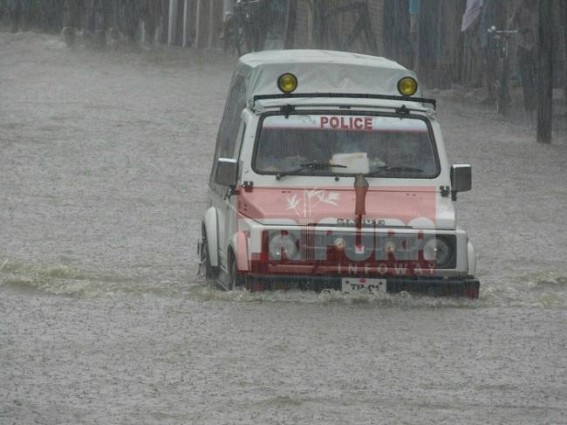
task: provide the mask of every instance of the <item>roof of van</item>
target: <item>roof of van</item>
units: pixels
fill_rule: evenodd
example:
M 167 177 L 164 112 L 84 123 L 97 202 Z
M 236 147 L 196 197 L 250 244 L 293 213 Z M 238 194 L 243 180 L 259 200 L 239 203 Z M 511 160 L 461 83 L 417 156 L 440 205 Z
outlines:
M 298 87 L 295 93 L 360 93 L 386 95 L 399 95 L 397 84 L 402 77 L 409 76 L 416 78 L 415 73 L 407 69 L 398 63 L 385 58 L 349 52 L 322 50 L 298 49 L 294 50 L 271 50 L 252 53 L 244 55 L 240 58 L 236 72 L 246 80 L 246 99 L 251 99 L 254 95 L 273 94 L 280 94 L 276 84 L 279 76 L 286 72 L 290 72 L 296 75 L 298 79 Z M 421 89 L 415 95 L 420 96 Z

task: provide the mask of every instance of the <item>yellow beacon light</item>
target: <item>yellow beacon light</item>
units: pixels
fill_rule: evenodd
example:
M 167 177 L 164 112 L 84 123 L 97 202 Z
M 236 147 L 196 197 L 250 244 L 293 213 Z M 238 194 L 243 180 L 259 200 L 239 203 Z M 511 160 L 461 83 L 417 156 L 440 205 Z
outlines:
M 410 96 L 414 95 L 417 91 L 418 86 L 417 82 L 414 78 L 410 77 L 404 77 L 398 81 L 398 90 L 402 96 Z
M 284 73 L 278 78 L 277 83 L 279 89 L 285 94 L 289 94 L 293 92 L 297 88 L 298 84 L 297 78 L 294 74 L 290 73 Z

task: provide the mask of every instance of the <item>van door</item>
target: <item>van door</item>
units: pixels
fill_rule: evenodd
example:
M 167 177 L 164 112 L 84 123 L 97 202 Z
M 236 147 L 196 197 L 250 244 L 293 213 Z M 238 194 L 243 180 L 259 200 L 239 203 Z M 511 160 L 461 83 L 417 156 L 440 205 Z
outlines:
M 222 191 L 222 196 L 215 196 L 213 199 L 213 205 L 216 209 L 219 228 L 218 231 L 219 253 L 219 264 L 225 271 L 227 267 L 227 259 L 228 247 L 232 237 L 236 231 L 237 227 L 237 196 L 232 192 L 232 188 L 228 187 L 224 187 Z M 230 158 L 239 160 L 240 150 L 246 129 L 246 124 L 243 120 L 240 125 L 236 139 L 234 149 Z

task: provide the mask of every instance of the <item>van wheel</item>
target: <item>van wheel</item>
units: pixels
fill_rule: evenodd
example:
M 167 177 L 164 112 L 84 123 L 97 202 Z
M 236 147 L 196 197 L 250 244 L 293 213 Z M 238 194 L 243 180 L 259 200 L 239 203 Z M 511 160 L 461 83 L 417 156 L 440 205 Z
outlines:
M 237 285 L 237 266 L 236 261 L 233 255 L 231 255 L 230 264 L 228 284 L 228 290 L 233 290 Z
M 216 274 L 214 269 L 211 264 L 210 259 L 209 249 L 207 241 L 206 236 L 203 236 L 200 252 L 200 273 L 204 275 L 207 280 L 212 280 L 216 278 Z
M 240 289 L 244 289 L 246 286 L 246 275 L 239 274 L 237 267 L 237 262 L 234 254 L 231 250 L 230 254 L 229 273 L 228 290 Z

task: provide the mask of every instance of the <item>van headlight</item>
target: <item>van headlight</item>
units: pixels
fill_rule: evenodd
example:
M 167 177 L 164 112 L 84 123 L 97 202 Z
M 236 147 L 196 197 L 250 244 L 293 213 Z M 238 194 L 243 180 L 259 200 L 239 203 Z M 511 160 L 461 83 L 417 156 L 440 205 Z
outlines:
M 274 260 L 290 260 L 294 258 L 298 250 L 294 239 L 290 235 L 285 232 L 281 232 L 272 236 L 269 242 L 269 250 L 270 258 Z
M 278 77 L 277 84 L 278 88 L 285 94 L 291 94 L 296 89 L 298 85 L 298 81 L 297 77 L 293 74 L 288 72 L 283 74 Z
M 423 247 L 423 257 L 425 261 L 433 261 L 436 263 L 436 267 L 441 269 L 454 267 L 455 254 L 454 245 L 443 238 L 435 237 L 428 240 Z
M 418 84 L 416 79 L 408 76 L 403 78 L 399 80 L 397 85 L 399 93 L 403 96 L 412 96 L 416 93 L 418 88 Z

